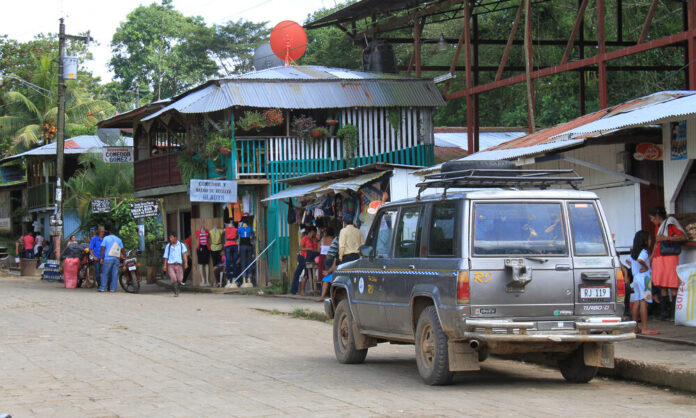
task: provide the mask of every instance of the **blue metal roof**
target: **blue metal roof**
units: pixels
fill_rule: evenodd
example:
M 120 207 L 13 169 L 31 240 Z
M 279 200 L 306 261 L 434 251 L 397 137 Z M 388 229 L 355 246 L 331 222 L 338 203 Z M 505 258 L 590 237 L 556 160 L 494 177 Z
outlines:
M 294 67 L 274 67 L 208 83 L 181 95 L 166 107 L 142 120 L 151 120 L 166 112 L 174 110 L 180 113 L 209 113 L 237 106 L 257 108 L 311 109 L 362 107 L 437 107 L 445 104 L 440 92 L 432 81 L 418 78 L 389 74 L 383 74 L 317 66 L 296 66 Z

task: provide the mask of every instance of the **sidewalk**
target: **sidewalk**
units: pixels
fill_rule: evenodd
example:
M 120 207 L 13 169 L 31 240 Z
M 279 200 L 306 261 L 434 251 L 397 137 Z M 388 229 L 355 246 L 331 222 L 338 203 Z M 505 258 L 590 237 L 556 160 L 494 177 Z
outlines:
M 650 326 L 660 330 L 660 334 L 653 336 L 639 336 L 634 340 L 615 344 L 615 369 L 600 369 L 599 375 L 668 387 L 696 393 L 696 328 L 690 327 L 675 326 L 673 322 L 651 321 Z M 323 312 L 323 303 L 315 302 L 316 297 L 305 297 L 285 295 L 267 297 L 246 295 L 227 295 L 235 298 L 235 302 L 253 309 L 290 313 L 297 309 L 304 309 L 314 312 Z M 555 363 L 548 366 L 555 367 Z

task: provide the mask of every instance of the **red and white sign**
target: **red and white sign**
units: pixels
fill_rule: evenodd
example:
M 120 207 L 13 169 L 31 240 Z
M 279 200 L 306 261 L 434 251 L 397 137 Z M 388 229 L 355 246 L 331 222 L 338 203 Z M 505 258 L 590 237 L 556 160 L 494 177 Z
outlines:
M 108 147 L 104 149 L 103 154 L 103 158 L 105 163 L 132 163 L 134 160 L 133 151 L 133 147 Z
M 662 160 L 663 156 L 663 151 L 661 145 L 650 143 L 641 143 L 636 147 L 636 151 L 633 155 L 634 159 L 639 160 L 637 161 L 648 160 L 653 161 Z

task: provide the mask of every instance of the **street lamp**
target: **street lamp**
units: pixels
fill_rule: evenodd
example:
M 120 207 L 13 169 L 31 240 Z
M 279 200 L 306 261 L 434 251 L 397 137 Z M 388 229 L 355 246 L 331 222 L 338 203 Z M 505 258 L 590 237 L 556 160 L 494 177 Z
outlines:
M 447 41 L 446 41 L 443 33 L 442 32 L 437 43 L 438 47 L 438 50 L 442 51 L 446 51 L 447 50 L 449 45 L 448 45 Z

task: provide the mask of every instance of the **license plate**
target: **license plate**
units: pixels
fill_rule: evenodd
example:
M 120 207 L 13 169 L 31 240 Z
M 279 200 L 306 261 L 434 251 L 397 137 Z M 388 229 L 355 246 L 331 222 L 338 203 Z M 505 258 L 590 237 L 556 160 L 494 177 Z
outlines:
M 600 286 L 596 287 L 580 287 L 580 299 L 583 300 L 587 299 L 598 300 L 609 300 L 611 297 L 611 290 L 610 286 Z
M 134 271 L 136 270 L 136 266 L 134 265 L 129 265 L 128 268 L 129 271 Z

